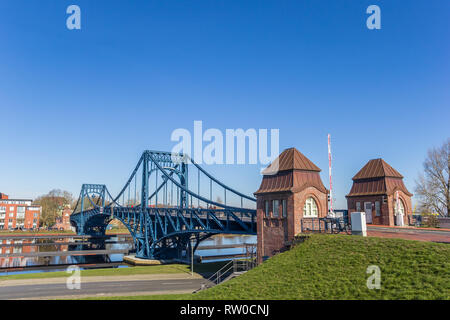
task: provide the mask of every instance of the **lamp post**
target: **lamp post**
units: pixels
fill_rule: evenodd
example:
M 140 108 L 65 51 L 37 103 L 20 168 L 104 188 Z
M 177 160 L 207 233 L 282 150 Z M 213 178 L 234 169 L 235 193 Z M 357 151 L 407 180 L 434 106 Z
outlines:
M 194 260 L 193 255 L 194 249 L 193 251 L 193 246 L 192 239 L 190 239 L 191 253 L 191 275 L 193 278 L 193 262 Z

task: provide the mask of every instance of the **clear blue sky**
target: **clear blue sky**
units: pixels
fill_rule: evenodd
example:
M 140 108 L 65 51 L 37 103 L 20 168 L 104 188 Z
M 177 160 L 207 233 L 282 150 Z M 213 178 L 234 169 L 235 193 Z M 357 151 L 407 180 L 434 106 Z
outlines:
M 165 1 L 1 0 L 0 5 L 0 119 L 1 126 L 0 191 L 15 197 L 35 197 L 54 188 L 66 189 L 77 196 L 83 182 L 106 183 L 114 193 L 122 186 L 144 149 L 171 150 L 170 133 L 177 128 L 192 129 L 194 120 L 202 120 L 205 128 L 280 128 L 280 148 L 296 147 L 321 168 L 324 183 L 328 187 L 327 133 L 331 133 L 334 158 L 334 183 L 338 207 L 346 207 L 345 196 L 350 190 L 352 177 L 369 159 L 381 157 L 404 175 L 407 187 L 412 192 L 428 148 L 441 145 L 450 134 L 449 124 L 450 114 L 450 0 L 406 1 L 401 0 L 339 1 L 279 1 L 253 0 Z M 260 181 L 258 166 L 214 166 L 207 169 L 233 187 L 250 194 L 258 188 Z M 82 30 L 72 32 L 66 28 L 66 7 L 71 4 L 80 5 L 82 13 Z M 367 30 L 365 10 L 372 3 L 381 7 L 382 30 Z

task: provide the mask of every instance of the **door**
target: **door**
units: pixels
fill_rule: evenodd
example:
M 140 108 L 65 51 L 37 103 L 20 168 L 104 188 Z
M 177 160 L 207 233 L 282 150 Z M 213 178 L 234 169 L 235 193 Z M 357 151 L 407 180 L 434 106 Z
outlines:
M 372 224 L 372 203 L 370 202 L 366 202 L 365 201 L 364 206 L 366 217 L 366 223 L 371 224 Z
M 403 203 L 399 198 L 395 203 L 395 221 L 394 221 L 396 226 L 404 226 L 404 219 L 405 211 Z

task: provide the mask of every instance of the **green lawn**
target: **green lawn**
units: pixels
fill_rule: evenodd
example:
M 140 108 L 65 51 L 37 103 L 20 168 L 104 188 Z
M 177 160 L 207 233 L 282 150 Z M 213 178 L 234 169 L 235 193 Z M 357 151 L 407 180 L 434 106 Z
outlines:
M 81 270 L 81 276 L 123 276 L 128 275 L 151 274 L 164 274 L 187 273 L 191 272 L 190 266 L 183 264 L 168 264 L 166 265 L 136 266 L 125 268 L 107 268 L 99 269 Z M 37 273 L 19 274 L 0 276 L 0 282 L 4 280 L 38 279 L 62 277 L 67 277 L 70 275 L 64 271 L 58 271 L 54 272 L 43 272 Z M 213 273 L 222 267 L 224 263 L 222 262 L 213 263 L 194 264 L 194 272 L 199 274 L 206 273 Z
M 105 297 L 105 299 L 298 299 L 450 299 L 450 245 L 446 244 L 395 239 L 338 235 L 313 235 L 308 240 L 289 251 L 276 255 L 259 266 L 243 275 L 215 287 L 196 294 L 122 297 Z M 369 276 L 366 272 L 369 265 L 378 265 L 381 271 L 381 289 L 368 289 L 366 283 Z

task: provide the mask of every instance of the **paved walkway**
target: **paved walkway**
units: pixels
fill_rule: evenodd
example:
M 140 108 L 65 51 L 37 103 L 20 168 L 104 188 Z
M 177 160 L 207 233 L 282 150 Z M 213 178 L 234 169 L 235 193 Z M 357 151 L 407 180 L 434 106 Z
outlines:
M 7 280 L 0 282 L 0 300 L 9 299 L 54 299 L 77 298 L 97 296 L 111 296 L 118 295 L 122 296 L 135 295 L 191 293 L 199 288 L 205 282 L 204 278 L 197 274 L 192 275 L 186 273 L 182 274 L 160 274 L 138 275 L 116 276 L 86 276 L 81 278 L 81 289 L 68 289 L 66 283 L 67 277 L 39 279 Z
M 450 229 L 430 228 L 399 227 L 382 226 L 374 225 L 367 225 L 367 235 L 370 236 L 390 238 L 400 238 L 410 240 L 428 241 L 450 243 Z
M 195 273 L 192 277 L 190 273 L 175 273 L 173 274 L 148 274 L 130 275 L 96 276 L 82 276 L 81 281 L 85 283 L 91 282 L 130 281 L 160 280 L 172 280 L 201 279 L 205 279 L 200 275 Z M 5 287 L 23 285 L 50 284 L 65 284 L 69 275 L 66 277 L 42 278 L 30 279 L 20 279 L 0 280 L 0 288 Z

